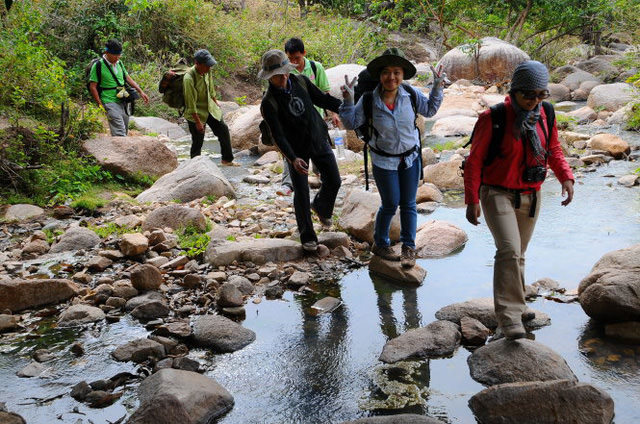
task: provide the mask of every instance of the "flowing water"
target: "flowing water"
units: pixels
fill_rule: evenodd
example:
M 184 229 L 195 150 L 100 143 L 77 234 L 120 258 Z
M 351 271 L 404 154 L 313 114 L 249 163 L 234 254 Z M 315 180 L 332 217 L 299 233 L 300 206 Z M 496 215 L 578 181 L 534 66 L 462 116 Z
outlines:
M 219 355 L 197 348 L 189 354 L 209 367 L 205 374 L 220 382 L 235 397 L 235 408 L 218 421 L 223 424 L 274 423 L 335 423 L 369 415 L 410 412 L 432 415 L 448 423 L 475 423 L 467 401 L 484 387 L 471 379 L 466 361 L 471 352 L 461 346 L 452 357 L 384 366 L 377 359 L 386 341 L 408 330 L 435 321 L 434 312 L 448 304 L 492 295 L 493 241 L 484 223 L 476 228 L 466 222 L 460 197 L 452 196 L 432 214 L 420 216 L 419 224 L 428 220 L 445 220 L 462 228 L 470 239 L 460 251 L 443 258 L 417 261 L 429 274 L 419 288 L 403 288 L 371 277 L 366 268 L 353 271 L 337 282 L 311 285 L 318 294 L 285 293 L 282 300 L 263 300 L 258 304 L 247 302 L 244 326 L 256 332 L 256 342 L 237 352 Z M 91 409 L 67 396 L 72 386 L 82 380 L 91 381 L 112 376 L 122 371 L 136 372 L 136 365 L 116 362 L 108 355 L 116 346 L 149 333 L 140 323 L 127 318 L 116 324 L 100 325 L 87 332 L 49 328 L 51 318 L 44 318 L 38 331 L 19 338 L 0 337 L 0 401 L 6 402 L 8 410 L 20 413 L 29 423 L 110 423 L 136 409 L 135 385 L 125 389 L 122 399 L 106 409 Z M 619 187 L 615 179 L 637 168 L 637 163 L 616 161 L 578 177 L 574 202 L 567 207 L 560 206 L 559 184 L 554 178 L 544 184 L 542 191 L 542 211 L 528 251 L 526 276 L 529 283 L 546 276 L 568 289 L 575 289 L 602 254 L 640 242 L 640 189 Z M 577 303 L 565 304 L 539 298 L 528 306 L 549 314 L 552 324 L 535 332 L 535 339 L 561 354 L 580 381 L 594 384 L 609 393 L 615 401 L 615 424 L 640 423 L 640 347 L 602 338 L 602 329 L 588 318 Z M 38 347 L 50 348 L 57 356 L 42 377 L 28 379 L 19 378 L 14 374 L 29 362 L 29 355 Z M 344 304 L 331 314 L 315 315 L 310 306 L 325 294 L 340 298 Z M 78 359 L 68 349 L 73 340 L 82 341 L 87 353 Z M 224 168 L 237 182 L 244 168 Z M 50 400 L 38 404 L 33 398 Z

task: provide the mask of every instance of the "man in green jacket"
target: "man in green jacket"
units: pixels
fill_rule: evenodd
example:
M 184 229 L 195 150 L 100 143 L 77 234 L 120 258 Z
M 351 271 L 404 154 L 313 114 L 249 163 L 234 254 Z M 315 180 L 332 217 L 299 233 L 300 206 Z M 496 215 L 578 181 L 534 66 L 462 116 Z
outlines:
M 122 45 L 118 40 L 112 39 L 106 43 L 103 58 L 95 63 L 90 70 L 89 85 L 89 89 L 92 96 L 96 103 L 106 111 L 111 134 L 113 136 L 126 136 L 128 132 L 128 127 L 129 117 L 123 100 L 125 81 L 138 92 L 145 103 L 149 103 L 149 98 L 129 75 L 121 61 L 119 60 L 122 53 Z M 100 79 L 98 76 L 98 66 L 100 66 Z
M 228 166 L 235 166 L 228 126 L 223 122 L 222 111 L 216 99 L 216 94 L 210 69 L 217 63 L 208 50 L 202 49 L 194 53 L 195 65 L 187 71 L 183 79 L 185 106 L 184 116 L 187 120 L 192 138 L 190 153 L 191 158 L 200 156 L 205 134 L 205 124 L 210 127 L 214 135 L 218 137 L 220 143 L 222 159 L 220 164 Z

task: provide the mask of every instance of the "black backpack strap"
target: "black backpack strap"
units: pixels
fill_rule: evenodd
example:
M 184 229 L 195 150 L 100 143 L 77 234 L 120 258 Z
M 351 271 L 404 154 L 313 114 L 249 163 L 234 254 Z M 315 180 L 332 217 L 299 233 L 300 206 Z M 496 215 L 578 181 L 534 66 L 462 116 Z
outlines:
M 101 63 L 103 59 L 99 59 L 99 60 L 95 62 L 94 66 L 96 66 L 97 86 L 98 93 L 99 93 L 103 90 L 101 86 L 102 78 L 102 63 Z
M 542 105 L 546 115 L 547 125 L 546 131 L 543 131 L 545 134 L 547 145 L 547 151 L 549 151 L 549 144 L 551 137 L 552 130 L 555 123 L 555 111 L 553 106 L 551 103 L 543 101 Z
M 314 75 L 314 78 L 317 79 L 317 66 L 315 62 L 311 60 L 309 60 L 310 64 L 311 67 Z
M 107 68 L 111 74 L 114 80 L 118 86 L 124 87 L 125 86 L 124 77 L 124 71 L 122 67 L 122 65 L 120 62 L 119 64 L 123 73 L 123 80 L 122 85 L 118 80 L 111 66 L 107 63 L 106 59 L 103 58 L 104 63 Z M 117 89 L 117 87 L 111 87 L 109 88 L 104 88 L 107 89 Z
M 492 126 L 492 134 L 488 151 L 484 162 L 484 166 L 488 166 L 499 154 L 505 131 L 506 113 L 506 105 L 502 102 L 490 107 L 490 110 Z

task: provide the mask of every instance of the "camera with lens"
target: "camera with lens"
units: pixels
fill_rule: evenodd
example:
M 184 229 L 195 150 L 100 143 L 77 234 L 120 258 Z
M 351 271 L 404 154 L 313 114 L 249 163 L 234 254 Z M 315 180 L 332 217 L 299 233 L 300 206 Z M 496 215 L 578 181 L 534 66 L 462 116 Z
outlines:
M 523 176 L 523 181 L 528 182 L 541 182 L 545 180 L 546 175 L 546 171 L 547 171 L 545 166 L 536 166 L 532 167 L 526 167 Z

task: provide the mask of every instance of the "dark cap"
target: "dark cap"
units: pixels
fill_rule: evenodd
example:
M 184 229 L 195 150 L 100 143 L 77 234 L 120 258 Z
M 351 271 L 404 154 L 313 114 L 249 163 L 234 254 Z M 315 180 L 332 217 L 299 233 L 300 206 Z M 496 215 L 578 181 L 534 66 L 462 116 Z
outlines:
M 205 49 L 201 49 L 197 51 L 196 51 L 194 55 L 194 58 L 196 62 L 207 66 L 212 67 L 217 64 L 217 63 L 209 51 Z

